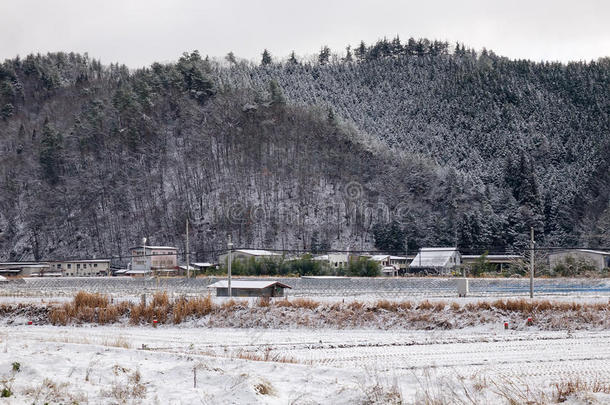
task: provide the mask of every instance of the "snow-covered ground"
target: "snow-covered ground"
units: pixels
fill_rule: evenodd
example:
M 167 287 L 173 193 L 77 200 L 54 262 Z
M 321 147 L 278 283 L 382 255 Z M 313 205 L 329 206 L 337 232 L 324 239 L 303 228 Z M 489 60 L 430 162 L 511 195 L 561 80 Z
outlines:
M 572 380 L 610 384 L 610 331 L 592 332 L 553 332 L 504 330 L 500 325 L 450 331 L 317 330 L 217 329 L 167 326 L 119 327 L 100 326 L 82 327 L 23 326 L 0 327 L 0 379 L 15 394 L 4 403 L 80 403 L 241 404 L 390 403 L 399 392 L 404 403 L 421 403 L 428 399 L 440 399 L 442 403 L 451 403 L 458 393 L 468 392 L 475 403 L 502 403 L 510 390 L 531 389 L 530 396 L 550 396 L 553 383 Z M 586 396 L 594 403 L 610 403 L 610 395 L 598 393 Z M 12 363 L 20 363 L 19 371 L 12 371 Z M 578 403 L 573 397 L 568 403 Z

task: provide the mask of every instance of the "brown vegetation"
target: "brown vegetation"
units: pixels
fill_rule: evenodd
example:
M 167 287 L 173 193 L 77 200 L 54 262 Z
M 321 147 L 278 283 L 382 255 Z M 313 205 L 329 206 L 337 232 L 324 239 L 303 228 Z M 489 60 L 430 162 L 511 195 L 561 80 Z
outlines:
M 318 301 L 308 298 L 280 299 L 260 299 L 251 303 L 232 299 L 217 302 L 210 296 L 169 298 L 166 292 L 156 292 L 148 302 L 144 301 L 137 304 L 126 302 L 113 303 L 106 295 L 79 292 L 71 302 L 60 305 L 55 304 L 44 306 L 22 304 L 16 305 L 0 305 L 0 317 L 26 316 L 38 323 L 50 322 L 55 325 L 66 325 L 72 323 L 89 323 L 108 324 L 128 320 L 132 325 L 173 323 L 179 324 L 191 319 L 203 319 L 203 324 L 210 326 L 251 327 L 331 327 L 335 328 L 356 327 L 386 327 L 420 329 L 457 328 L 495 322 L 509 322 L 511 329 L 529 326 L 527 320 L 532 317 L 530 324 L 542 329 L 552 330 L 590 328 L 610 328 L 610 303 L 565 302 L 544 300 L 510 299 L 483 300 L 465 303 L 442 301 L 398 301 L 385 299 L 369 302 L 354 301 L 346 302 L 330 302 Z

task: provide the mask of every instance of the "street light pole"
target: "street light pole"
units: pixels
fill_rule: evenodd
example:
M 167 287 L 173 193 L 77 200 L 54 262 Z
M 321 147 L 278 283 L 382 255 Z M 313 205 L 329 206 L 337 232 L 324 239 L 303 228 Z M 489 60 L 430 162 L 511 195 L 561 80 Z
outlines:
M 228 296 L 232 298 L 231 283 L 231 272 L 232 256 L 232 252 L 233 244 L 231 241 L 231 236 L 229 233 L 228 238 L 228 245 L 227 243 L 228 251 Z
M 534 234 L 534 229 L 532 226 L 530 232 L 531 233 L 530 248 L 530 298 L 533 298 L 534 294 L 534 259 L 535 261 L 534 254 L 535 247 Z
M 186 262 L 187 270 L 186 272 L 187 278 L 190 278 L 190 253 L 189 244 L 189 223 L 188 218 L 187 216 L 186 223 Z

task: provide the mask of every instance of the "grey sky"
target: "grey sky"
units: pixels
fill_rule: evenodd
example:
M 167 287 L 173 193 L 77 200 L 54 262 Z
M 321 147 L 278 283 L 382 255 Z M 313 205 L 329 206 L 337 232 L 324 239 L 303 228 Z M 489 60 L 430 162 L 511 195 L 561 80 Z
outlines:
M 477 49 L 486 47 L 508 57 L 538 60 L 589 60 L 610 55 L 610 0 L 505 0 L 421 0 L 417 1 L 321 0 L 294 1 L 284 0 L 177 0 L 173 1 L 145 0 L 0 0 L 0 59 L 36 52 L 61 51 L 86 52 L 105 63 L 118 61 L 132 67 L 147 65 L 154 61 L 173 61 L 184 51 L 198 49 L 203 54 L 220 57 L 232 50 L 237 56 L 259 61 L 263 48 L 268 48 L 274 57 L 285 57 L 294 49 L 298 55 L 314 54 L 324 44 L 341 53 L 347 44 L 356 45 L 362 39 L 369 43 L 385 36 L 390 38 L 398 34 L 404 40 L 411 36 L 462 42 Z

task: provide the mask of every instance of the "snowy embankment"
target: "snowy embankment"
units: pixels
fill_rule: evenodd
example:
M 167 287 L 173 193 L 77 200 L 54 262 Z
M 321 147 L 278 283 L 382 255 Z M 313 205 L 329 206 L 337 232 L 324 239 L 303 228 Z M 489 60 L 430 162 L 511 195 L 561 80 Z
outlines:
M 207 329 L 169 326 L 110 326 L 60 327 L 48 326 L 0 326 L 0 381 L 11 394 L 3 404 L 44 403 L 113 404 L 117 403 L 202 404 L 423 404 L 480 404 L 531 403 L 604 404 L 610 402 L 610 332 L 550 332 L 505 330 L 501 328 L 471 328 L 449 331 L 320 330 Z
M 6 325 L 35 324 L 73 325 L 90 323 L 101 324 L 139 325 L 156 323 L 203 327 L 283 329 L 293 328 L 338 329 L 379 329 L 412 330 L 459 329 L 481 325 L 500 325 L 519 330 L 534 328 L 540 330 L 610 330 L 610 301 L 577 302 L 540 300 L 484 300 L 459 302 L 455 301 L 394 301 L 382 300 L 362 302 L 358 301 L 319 301 L 299 298 L 272 300 L 223 300 L 210 297 L 170 299 L 166 293 L 155 293 L 149 301 L 136 304 L 128 301 L 113 302 L 106 296 L 81 292 L 70 302 L 47 304 L 32 303 L 0 304 L 0 324 Z

